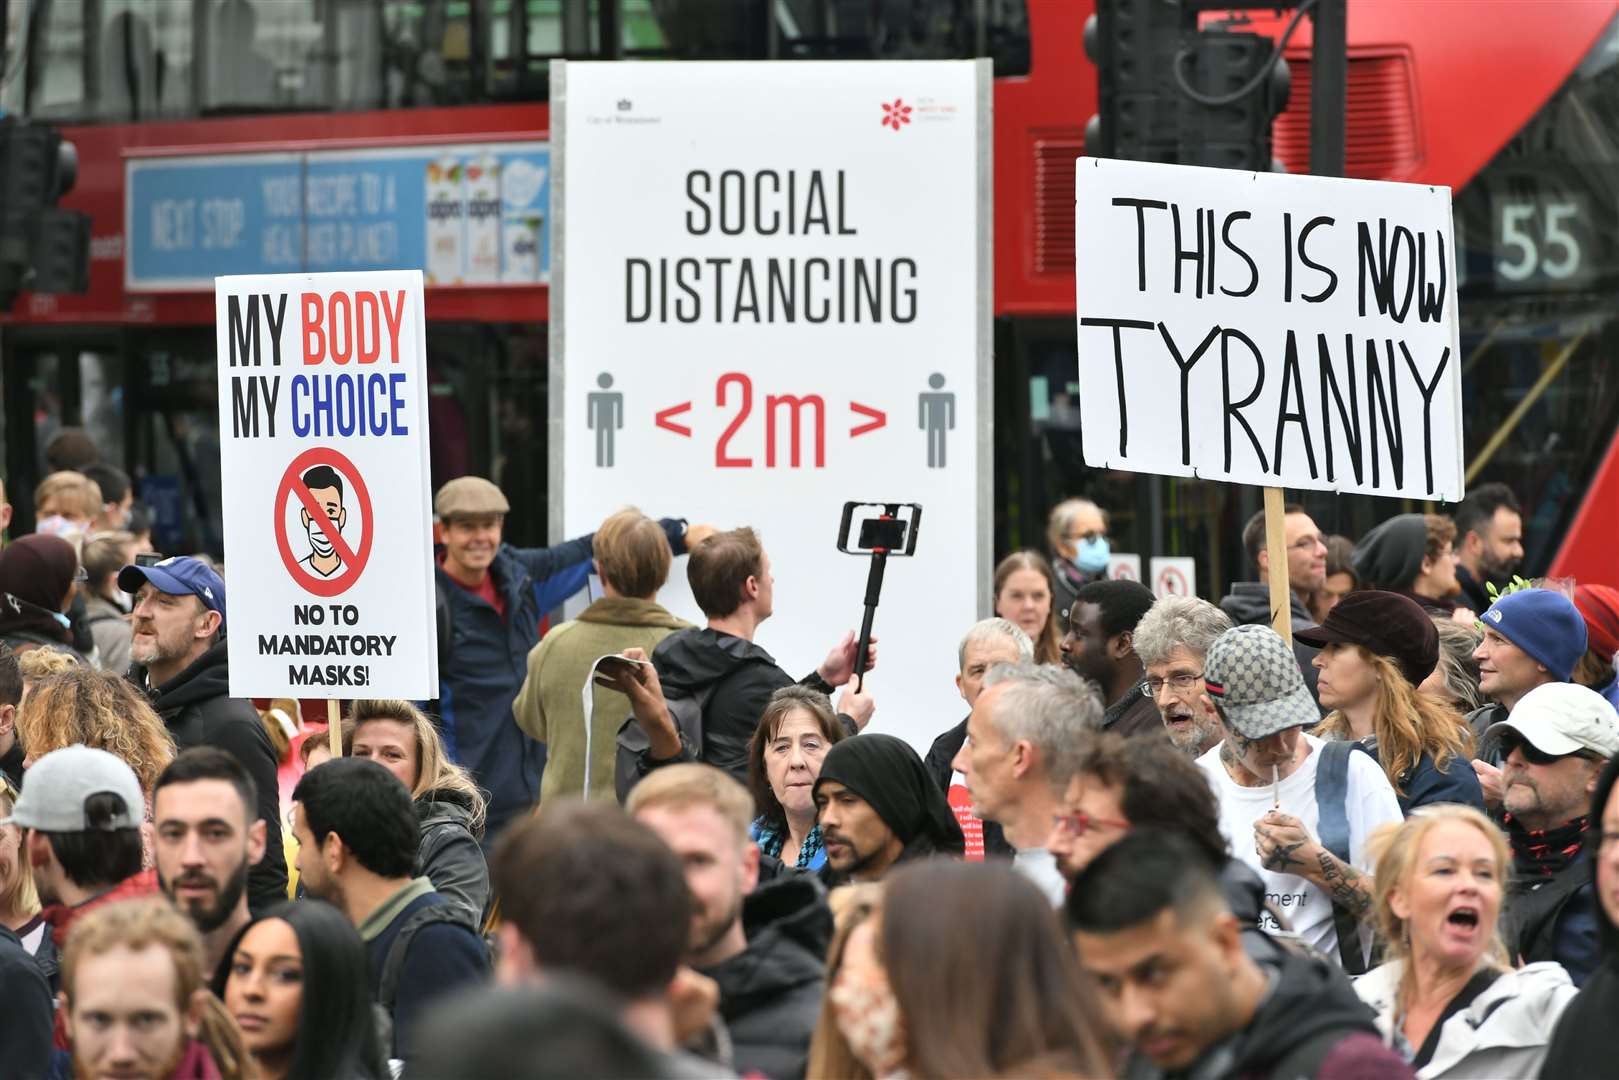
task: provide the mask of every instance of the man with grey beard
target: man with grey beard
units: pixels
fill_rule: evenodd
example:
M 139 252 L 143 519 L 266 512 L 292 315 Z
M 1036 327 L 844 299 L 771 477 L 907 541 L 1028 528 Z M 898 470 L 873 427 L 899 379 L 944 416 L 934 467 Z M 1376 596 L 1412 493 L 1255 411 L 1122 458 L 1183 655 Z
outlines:
M 1156 704 L 1171 744 L 1194 760 L 1218 744 L 1223 736 L 1219 717 L 1204 685 L 1204 661 L 1209 648 L 1217 638 L 1234 624 L 1219 607 L 1196 597 L 1169 596 L 1161 599 L 1140 619 L 1133 636 L 1134 649 L 1145 670 L 1142 692 Z

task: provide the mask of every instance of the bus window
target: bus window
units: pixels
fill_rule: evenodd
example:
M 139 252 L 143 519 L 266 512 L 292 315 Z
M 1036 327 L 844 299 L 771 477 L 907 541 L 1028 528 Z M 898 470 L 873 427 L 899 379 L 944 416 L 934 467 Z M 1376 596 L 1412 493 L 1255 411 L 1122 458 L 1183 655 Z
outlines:
M 117 122 L 132 122 L 187 114 L 192 108 L 192 0 L 110 0 L 98 6 L 103 15 L 99 33 L 87 37 L 88 113 L 100 119 Z

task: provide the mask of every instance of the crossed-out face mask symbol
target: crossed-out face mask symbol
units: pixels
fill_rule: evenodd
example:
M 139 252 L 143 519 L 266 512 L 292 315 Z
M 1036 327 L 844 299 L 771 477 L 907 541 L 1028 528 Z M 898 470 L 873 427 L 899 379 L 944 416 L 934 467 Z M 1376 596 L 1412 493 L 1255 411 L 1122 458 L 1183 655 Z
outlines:
M 298 512 L 310 545 L 310 554 L 300 561 L 314 576 L 329 578 L 343 571 L 344 564 L 330 537 L 331 531 L 340 535 L 347 521 L 347 511 L 343 504 L 344 488 L 342 477 L 331 466 L 319 465 L 308 470 L 301 477 L 302 483 L 324 514 L 312 515 L 306 507 Z

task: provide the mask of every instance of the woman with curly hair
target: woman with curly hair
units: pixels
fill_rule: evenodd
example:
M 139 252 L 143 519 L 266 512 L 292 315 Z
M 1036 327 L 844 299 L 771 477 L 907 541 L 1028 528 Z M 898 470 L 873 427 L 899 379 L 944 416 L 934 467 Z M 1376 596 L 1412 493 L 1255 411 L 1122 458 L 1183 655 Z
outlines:
M 177 751 L 168 729 L 139 690 L 122 676 L 97 671 L 86 665 L 76 665 L 32 683 L 17 715 L 16 732 L 27 753 L 25 766 L 52 751 L 77 744 L 108 751 L 126 762 L 134 771 L 149 802 L 156 779 Z
M 429 878 L 437 890 L 458 902 L 480 921 L 487 917 L 491 891 L 487 866 L 479 841 L 483 834 L 487 801 L 466 770 L 450 760 L 436 726 L 411 702 L 393 699 L 356 699 L 343 729 L 344 755 L 371 758 L 397 777 L 411 793 L 420 827 L 420 842 L 415 873 Z

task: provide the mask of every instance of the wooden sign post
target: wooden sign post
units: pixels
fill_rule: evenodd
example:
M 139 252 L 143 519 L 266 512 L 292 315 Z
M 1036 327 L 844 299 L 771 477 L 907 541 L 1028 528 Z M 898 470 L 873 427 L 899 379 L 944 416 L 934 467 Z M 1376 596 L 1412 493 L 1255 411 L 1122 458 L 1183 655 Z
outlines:
M 1265 487 L 1264 501 L 1269 590 L 1272 628 L 1290 645 L 1292 645 L 1291 602 L 1285 531 L 1285 504 L 1283 488 Z
M 328 736 L 330 752 L 333 758 L 341 758 L 343 754 L 341 731 L 340 704 L 338 699 L 327 699 Z

